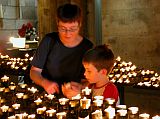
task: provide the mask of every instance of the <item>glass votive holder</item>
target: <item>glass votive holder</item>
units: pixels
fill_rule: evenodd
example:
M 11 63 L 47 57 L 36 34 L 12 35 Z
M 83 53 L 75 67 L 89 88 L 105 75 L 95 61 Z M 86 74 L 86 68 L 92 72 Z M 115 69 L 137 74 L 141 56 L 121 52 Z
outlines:
M 139 114 L 138 115 L 139 108 L 137 107 L 129 107 L 128 110 L 128 119 L 138 119 L 139 117 L 138 118 Z
M 3 105 L 1 108 L 2 112 L 7 112 L 9 108 L 9 106 Z
M 1 79 L 1 83 L 2 87 L 8 87 L 9 81 L 9 76 L 8 78 L 5 74 Z
M 160 116 L 158 115 L 154 116 L 153 115 L 152 119 L 160 119 Z
M 20 104 L 16 104 L 18 103 L 12 105 L 12 107 L 16 110 L 18 110 L 20 108 Z
M 124 109 L 125 111 L 127 108 L 127 106 L 125 105 L 117 105 L 116 108 L 116 110 Z
M 33 102 L 37 103 L 36 104 L 36 105 L 40 105 L 42 102 L 43 101 L 39 98 Z
M 104 116 L 108 119 L 114 119 L 115 115 L 115 108 L 111 107 L 113 106 L 108 106 L 104 111 Z
M 14 116 L 9 116 L 8 119 L 16 119 L 16 117 Z
M 94 111 L 91 115 L 92 115 L 92 119 L 103 119 L 103 116 L 102 111 L 98 110 Z
M 36 119 L 36 115 L 34 114 L 30 114 L 29 116 L 28 114 L 28 119 Z
M 52 109 L 51 110 L 47 110 L 46 113 L 46 118 L 56 118 L 56 110 Z
M 56 115 L 57 119 L 66 119 L 66 112 L 58 112 Z
M 43 119 L 45 117 L 44 114 L 46 110 L 46 107 L 41 107 L 43 108 L 37 108 L 36 112 L 37 112 L 36 118 L 41 119 L 42 118 Z
M 17 93 L 16 95 L 18 99 L 22 99 L 24 94 L 25 93 Z
M 143 114 L 139 114 L 139 119 L 149 119 L 150 117 L 150 115 L 146 113 L 141 113 Z
M 127 117 L 127 110 L 123 109 L 119 109 L 121 110 L 117 110 L 116 119 L 126 119 Z

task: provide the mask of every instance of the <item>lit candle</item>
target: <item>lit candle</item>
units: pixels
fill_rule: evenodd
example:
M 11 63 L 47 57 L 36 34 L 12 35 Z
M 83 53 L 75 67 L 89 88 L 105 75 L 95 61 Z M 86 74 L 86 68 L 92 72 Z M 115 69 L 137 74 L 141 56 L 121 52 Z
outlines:
M 116 79 L 112 78 L 110 81 L 114 83 L 116 82 Z
M 83 93 L 86 95 L 90 95 L 91 91 L 91 88 L 90 90 L 87 86 L 86 88 L 82 90 L 82 94 Z
M 92 115 L 92 119 L 103 119 L 102 115 L 102 111 L 101 110 L 97 110 L 93 112 Z
M 157 116 L 153 116 L 152 119 L 160 119 L 160 116 L 156 115 Z
M 97 100 L 103 100 L 105 98 L 102 96 L 94 96 L 94 99 Z
M 121 109 L 119 110 L 117 110 L 117 113 L 120 114 L 118 115 L 123 117 L 126 116 L 127 112 L 127 110 Z
M 15 119 L 17 117 L 13 116 L 9 116 L 8 119 Z
M 139 119 L 149 119 L 150 115 L 146 113 L 141 114 L 139 115 Z
M 121 57 L 119 55 L 116 60 L 119 61 L 121 60 Z
M 124 109 L 125 110 L 127 108 L 126 105 L 117 105 L 116 108 L 119 109 Z
M 36 93 L 38 90 L 36 88 L 32 87 L 33 88 L 29 88 L 27 89 L 33 93 Z
M 128 83 L 126 84 L 130 83 L 130 81 L 128 78 L 123 82 L 126 83 Z
M 14 104 L 11 106 L 15 109 L 19 109 L 20 108 L 20 104 Z
M 17 98 L 23 98 L 24 93 L 18 93 L 16 94 Z
M 15 85 L 11 85 L 10 84 L 9 89 L 13 91 L 14 89 L 15 91 L 16 86 Z
M 90 107 L 91 99 L 87 99 L 85 96 L 83 99 L 80 99 L 80 106 L 84 109 L 88 109 Z
M 123 79 L 121 78 L 116 82 L 121 83 L 123 82 Z
M 46 111 L 46 107 L 41 107 L 43 108 L 38 108 L 37 110 L 37 114 L 42 114 Z
M 140 82 L 136 85 L 141 86 L 145 85 L 143 84 L 145 83 Z
M 28 115 L 28 119 L 35 119 L 36 115 L 34 114 L 30 114 L 32 115 Z
M 105 100 L 107 101 L 109 105 L 110 105 L 114 104 L 115 100 L 116 99 L 110 98 L 106 98 Z
M 36 104 L 36 105 L 40 105 L 42 102 L 43 101 L 39 98 L 33 102 L 37 103 Z
M 144 85 L 148 87 L 151 86 L 150 82 L 144 82 Z
M 51 94 L 47 95 L 47 98 L 51 100 L 54 98 L 55 98 L 55 96 Z
M 1 108 L 2 112 L 7 112 L 9 108 L 9 106 L 3 105 Z
M 27 85 L 28 84 L 19 84 L 21 88 L 25 88 Z
M 60 112 L 56 114 L 57 118 L 58 119 L 62 119 L 66 117 L 66 112 Z
M 60 97 L 59 102 L 61 105 L 64 105 L 70 100 L 66 98 L 61 98 Z
M 47 110 L 46 113 L 48 117 L 53 117 L 55 115 L 56 111 L 57 110 L 52 109 L 51 110 Z
M 128 109 L 130 110 L 132 114 L 136 114 L 138 111 L 139 110 L 138 107 L 129 107 Z
M 157 88 L 158 86 L 159 88 L 159 84 L 154 84 L 153 86 Z
M 103 101 L 104 100 L 101 100 L 97 99 L 93 101 L 93 104 L 100 107 L 101 105 L 102 107 Z
M 136 66 L 134 65 L 130 68 L 132 71 L 136 69 Z
M 72 100 L 78 100 L 82 97 L 81 96 L 80 94 L 75 95 L 77 96 L 72 97 Z
M 114 108 L 110 106 L 108 108 L 104 110 L 106 114 L 106 116 L 109 116 L 106 118 L 110 119 L 113 119 L 115 116 L 115 108 Z
M 3 82 L 7 82 L 9 80 L 9 76 L 8 78 L 5 74 L 1 79 Z

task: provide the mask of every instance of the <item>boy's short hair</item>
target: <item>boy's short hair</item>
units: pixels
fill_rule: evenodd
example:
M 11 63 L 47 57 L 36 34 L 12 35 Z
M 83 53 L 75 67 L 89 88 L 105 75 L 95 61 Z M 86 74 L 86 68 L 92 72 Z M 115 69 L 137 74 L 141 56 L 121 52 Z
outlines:
M 58 23 L 60 21 L 67 23 L 65 22 L 71 22 L 69 23 L 73 22 L 78 21 L 76 22 L 81 23 L 82 19 L 82 15 L 80 7 L 74 4 L 68 4 L 70 3 L 66 4 L 65 4 L 58 7 L 57 12 L 57 19 Z
M 83 63 L 90 63 L 94 65 L 97 69 L 98 71 L 104 68 L 108 70 L 107 71 L 108 73 L 106 74 L 109 74 L 113 67 L 115 61 L 113 52 L 112 51 L 109 47 L 108 49 L 109 46 L 105 44 L 103 45 L 99 45 L 92 49 L 91 49 L 85 53 L 85 54 L 83 58 Z

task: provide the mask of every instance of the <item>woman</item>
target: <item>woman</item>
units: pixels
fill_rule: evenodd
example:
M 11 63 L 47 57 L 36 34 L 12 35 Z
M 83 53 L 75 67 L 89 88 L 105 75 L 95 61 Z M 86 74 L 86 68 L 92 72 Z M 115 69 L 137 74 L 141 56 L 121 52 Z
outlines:
M 35 54 L 31 63 L 32 66 L 30 72 L 30 76 L 33 81 L 38 85 L 39 85 L 44 88 L 45 91 L 49 94 L 59 93 L 61 90 L 61 86 L 63 83 L 72 82 L 70 81 L 76 82 L 80 82 L 83 77 L 84 69 L 83 65 L 82 64 L 82 59 L 85 52 L 91 48 L 92 48 L 93 44 L 87 39 L 79 34 L 80 29 L 82 21 L 82 15 L 81 10 L 77 5 L 71 4 L 67 4 L 60 6 L 57 10 L 57 20 L 58 32 L 51 33 L 46 35 L 42 40 Z

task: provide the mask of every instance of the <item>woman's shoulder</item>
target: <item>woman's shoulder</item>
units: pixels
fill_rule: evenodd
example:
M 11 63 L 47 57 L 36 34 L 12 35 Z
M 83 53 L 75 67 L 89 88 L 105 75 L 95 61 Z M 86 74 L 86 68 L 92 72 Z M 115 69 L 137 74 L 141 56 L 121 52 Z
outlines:
M 93 45 L 92 41 L 85 37 L 83 37 L 82 43 L 85 47 L 86 45 L 88 50 L 89 49 L 93 47 Z

